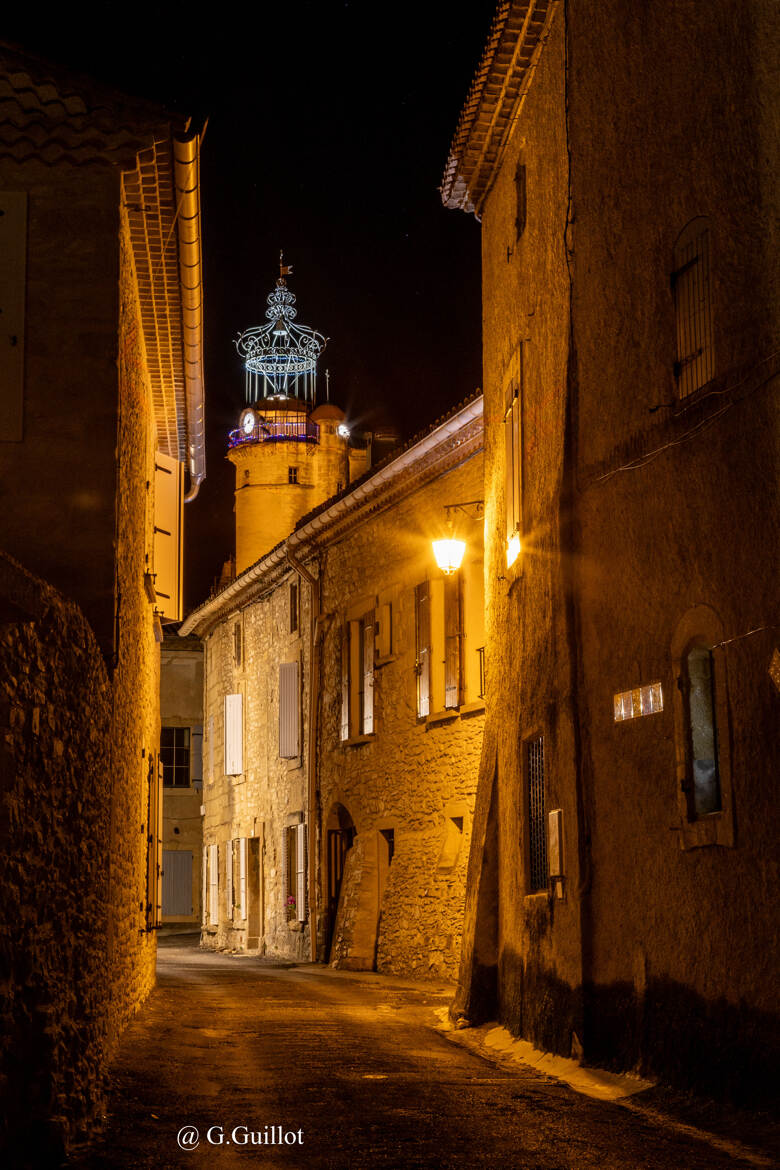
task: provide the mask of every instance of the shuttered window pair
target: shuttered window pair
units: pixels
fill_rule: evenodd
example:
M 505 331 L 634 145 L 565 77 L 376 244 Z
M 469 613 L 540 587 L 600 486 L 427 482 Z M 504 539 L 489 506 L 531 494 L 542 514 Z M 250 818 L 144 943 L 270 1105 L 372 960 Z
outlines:
M 437 704 L 442 702 L 441 662 L 443 654 L 444 676 L 444 708 L 457 709 L 463 701 L 463 633 L 461 579 L 460 574 L 452 574 L 436 587 L 436 623 L 432 614 L 433 592 L 430 581 L 421 583 L 415 589 L 416 670 L 417 680 L 417 718 L 425 718 L 433 712 L 433 654 L 437 653 Z M 434 623 L 438 634 L 434 648 L 433 630 Z M 443 647 L 438 641 L 443 636 Z M 443 626 L 441 608 L 443 603 Z
M 307 825 L 303 822 L 285 827 L 282 843 L 282 865 L 284 880 L 285 915 L 288 921 L 305 922 L 308 911 L 308 897 L 306 876 L 307 864 Z
M 371 735 L 374 731 L 374 670 L 376 639 L 375 614 L 373 608 L 357 620 L 346 622 L 342 637 L 342 673 L 341 738 L 343 742 L 357 735 Z

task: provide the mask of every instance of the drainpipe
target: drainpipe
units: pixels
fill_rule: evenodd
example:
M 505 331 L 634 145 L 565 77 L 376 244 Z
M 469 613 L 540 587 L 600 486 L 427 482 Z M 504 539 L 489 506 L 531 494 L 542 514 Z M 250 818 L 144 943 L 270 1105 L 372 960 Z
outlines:
M 298 575 L 309 584 L 311 591 L 310 647 L 310 672 L 309 733 L 307 801 L 308 811 L 308 894 L 310 929 L 310 957 L 312 962 L 317 962 L 317 896 L 315 859 L 316 855 L 317 721 L 319 706 L 320 671 L 319 652 L 319 640 L 321 629 L 321 583 L 319 575 L 315 578 L 309 571 L 293 554 L 287 544 L 285 551 L 287 561 Z

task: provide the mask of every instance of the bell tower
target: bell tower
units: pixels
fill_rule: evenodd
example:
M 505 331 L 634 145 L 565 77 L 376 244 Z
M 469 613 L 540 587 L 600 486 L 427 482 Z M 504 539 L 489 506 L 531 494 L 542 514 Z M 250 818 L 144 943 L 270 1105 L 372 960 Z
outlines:
M 293 271 L 280 257 L 280 276 L 267 299 L 266 324 L 241 332 L 235 343 L 245 369 L 245 402 L 237 428 L 230 433 L 227 458 L 235 465 L 236 571 L 238 575 L 287 537 L 300 518 L 362 474 L 370 464 L 370 436 L 362 436 L 363 445 L 352 439 L 343 411 L 330 402 L 317 405 L 317 361 L 328 340 L 321 334 L 296 322 L 295 296 L 287 287 L 286 277 Z

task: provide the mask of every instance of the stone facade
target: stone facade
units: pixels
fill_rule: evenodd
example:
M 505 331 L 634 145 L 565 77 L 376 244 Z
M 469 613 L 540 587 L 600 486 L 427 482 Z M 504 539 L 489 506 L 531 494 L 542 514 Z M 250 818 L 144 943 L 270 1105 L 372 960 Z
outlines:
M 445 203 L 477 212 L 483 222 L 488 713 L 473 840 L 460 986 L 453 1012 L 475 1020 L 492 1015 L 544 1048 L 754 1101 L 776 1077 L 777 1019 L 767 964 L 773 945 L 775 907 L 765 893 L 776 867 L 776 835 L 769 800 L 778 761 L 771 730 L 779 697 L 768 673 L 775 642 L 769 550 L 777 545 L 777 286 L 767 262 L 777 221 L 778 96 L 769 79 L 780 33 L 771 4 L 756 0 L 737 16 L 725 3 L 704 12 L 684 4 L 650 15 L 625 2 L 587 9 L 538 1 L 527 23 L 524 4 L 502 6 L 455 140 L 443 192 Z M 507 568 L 507 538 L 514 526 L 523 546 Z M 717 775 L 717 794 L 706 804 L 701 775 Z M 706 684 L 693 677 L 697 653 L 710 662 Z M 551 828 L 563 828 L 559 865 Z M 507 432 L 517 411 L 519 444 Z
M 482 405 L 480 397 L 298 523 L 284 541 L 186 619 L 181 633 L 197 633 L 205 640 L 204 729 L 204 946 L 254 950 L 291 959 L 328 958 L 337 966 L 400 972 L 422 977 L 452 977 L 458 962 L 466 864 L 483 722 L 482 487 Z M 443 579 L 433 566 L 430 542 L 445 527 L 446 505 L 467 503 L 459 524 L 469 535 L 469 553 L 445 605 Z M 429 599 L 425 712 L 419 715 L 419 586 Z M 460 666 L 457 681 L 445 666 L 447 633 Z M 445 616 L 458 610 L 460 622 L 445 630 Z M 373 696 L 369 729 L 366 687 Z
M 160 753 L 163 761 L 163 864 L 162 925 L 199 927 L 202 915 L 201 889 L 203 836 L 201 811 L 203 775 L 202 767 L 203 705 L 203 647 L 198 639 L 181 639 L 174 634 L 165 637 L 161 649 L 160 678 L 160 712 L 161 734 L 165 737 L 165 729 L 180 734 L 169 747 L 163 740 Z
M 3 986 L 3 1077 L 11 1099 L 6 1134 L 14 1166 L 53 1164 L 99 1109 L 104 1068 L 123 1028 L 153 986 L 159 869 L 159 581 L 157 464 L 161 450 L 174 468 L 189 425 L 182 387 L 161 378 L 153 338 L 170 337 L 169 370 L 183 371 L 177 239 L 166 256 L 165 313 L 159 274 L 141 279 L 139 239 L 162 229 L 145 210 L 144 230 L 123 195 L 123 182 L 142 168 L 150 197 L 173 191 L 173 128 L 163 112 L 63 74 L 47 64 L 1 49 L 0 80 L 5 115 L 0 133 L 0 194 L 4 253 L 13 258 L 4 274 L 4 305 L 23 306 L 10 347 L 1 347 L 4 402 L 0 417 L 0 469 L 7 498 L 0 512 L 0 546 L 17 559 L 4 558 L 0 615 L 6 669 L 2 729 L 7 765 L 2 770 L 4 897 L 3 933 L 10 973 Z

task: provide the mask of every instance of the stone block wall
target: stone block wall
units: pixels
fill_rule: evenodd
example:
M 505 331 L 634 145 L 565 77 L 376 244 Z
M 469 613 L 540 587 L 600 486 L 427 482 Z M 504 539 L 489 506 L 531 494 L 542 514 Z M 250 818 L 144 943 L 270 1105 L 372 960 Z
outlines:
M 107 978 L 109 899 L 110 776 L 112 699 L 111 684 L 92 630 L 78 608 L 4 556 L 0 557 L 0 796 L 0 885 L 3 891 L 3 920 L 0 941 L 3 993 L 0 1003 L 0 1086 L 11 1165 L 53 1164 L 66 1141 L 84 1131 L 100 1105 L 103 1063 L 111 1016 L 111 979 Z

